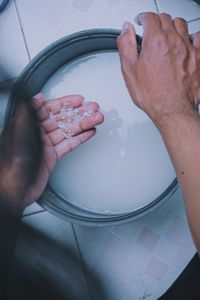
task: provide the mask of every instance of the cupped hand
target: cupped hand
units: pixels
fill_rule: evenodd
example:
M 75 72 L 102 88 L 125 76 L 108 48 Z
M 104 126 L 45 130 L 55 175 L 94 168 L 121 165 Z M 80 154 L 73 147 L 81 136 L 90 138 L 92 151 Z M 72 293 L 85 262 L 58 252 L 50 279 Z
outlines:
M 67 96 L 57 99 L 46 101 L 43 94 L 39 93 L 33 98 L 32 103 L 21 94 L 19 101 L 14 114 L 6 123 L 4 128 L 0 136 L 0 208 L 15 215 L 19 215 L 25 207 L 38 199 L 44 190 L 49 178 L 50 173 L 52 172 L 58 160 L 64 155 L 74 149 L 94 136 L 96 132 L 95 126 L 103 122 L 104 117 L 99 111 L 98 103 L 92 102 L 85 103 L 83 96 L 77 95 Z
M 41 166 L 36 181 L 29 189 L 26 196 L 26 206 L 39 198 L 44 190 L 49 178 L 50 173 L 52 172 L 58 161 L 64 155 L 78 147 L 81 144 L 87 141 L 95 135 L 96 131 L 95 127 L 103 122 L 104 116 L 100 113 L 98 104 L 94 102 L 89 102 L 85 103 L 83 97 L 79 95 L 71 95 L 52 100 L 46 101 L 43 94 L 39 93 L 32 100 L 33 105 L 36 110 L 40 123 L 41 133 L 43 144 L 43 157 Z
M 139 16 L 139 22 L 144 26 L 144 33 L 141 52 L 137 51 L 136 33 L 133 25 L 126 22 L 123 27 L 122 32 L 117 41 L 119 50 L 123 75 L 130 94 L 134 103 L 147 113 L 151 119 L 155 122 L 158 127 L 162 126 L 172 118 L 178 115 L 190 116 L 196 113 L 195 107 L 200 101 L 200 32 L 193 35 L 193 39 L 189 36 L 187 24 L 185 20 L 178 18 L 174 20 L 167 14 L 144 13 Z

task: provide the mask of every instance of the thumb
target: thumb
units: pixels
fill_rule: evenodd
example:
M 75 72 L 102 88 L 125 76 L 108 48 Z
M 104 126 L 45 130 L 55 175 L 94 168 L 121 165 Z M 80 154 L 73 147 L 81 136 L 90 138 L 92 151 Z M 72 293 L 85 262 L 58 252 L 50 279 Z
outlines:
M 136 34 L 134 26 L 130 23 L 129 22 L 125 22 L 123 25 L 122 30 L 120 35 L 117 39 L 117 44 L 121 61 L 122 67 L 130 64 L 130 63 L 133 64 L 137 61 L 138 57 L 137 42 L 136 38 Z

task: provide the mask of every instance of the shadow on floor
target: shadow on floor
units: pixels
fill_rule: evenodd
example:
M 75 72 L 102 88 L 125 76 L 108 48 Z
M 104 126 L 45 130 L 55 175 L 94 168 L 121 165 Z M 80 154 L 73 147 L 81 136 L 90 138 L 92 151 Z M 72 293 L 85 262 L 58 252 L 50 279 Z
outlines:
M 16 257 L 12 267 L 12 275 L 9 281 L 7 290 L 9 297 L 8 299 L 17 300 L 32 299 L 37 300 L 87 300 L 91 299 L 84 274 L 79 255 L 75 251 L 74 249 L 70 249 L 46 236 L 42 233 L 28 226 L 23 226 L 20 235 L 18 246 L 16 252 Z M 98 276 L 86 266 L 87 272 L 99 294 L 99 298 L 103 300 L 107 299 Z
M 168 291 L 158 300 L 199 300 L 200 298 L 200 260 L 198 254 L 196 254 L 183 272 Z

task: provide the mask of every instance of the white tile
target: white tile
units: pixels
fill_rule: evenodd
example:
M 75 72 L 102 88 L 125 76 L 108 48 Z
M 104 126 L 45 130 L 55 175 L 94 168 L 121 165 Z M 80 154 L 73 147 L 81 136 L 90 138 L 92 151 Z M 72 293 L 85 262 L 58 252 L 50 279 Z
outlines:
M 157 0 L 157 4 L 158 6 L 159 12 L 165 12 L 169 14 L 174 18 L 176 17 L 180 17 L 184 18 L 188 21 L 198 18 L 200 18 L 200 5 L 199 5 L 195 2 L 192 0 Z
M 87 275 L 93 299 L 102 300 L 100 299 L 113 300 L 137 299 L 137 298 L 134 292 L 133 282 L 134 276 L 133 260 L 131 254 L 131 248 L 125 243 L 123 243 L 122 238 L 115 234 L 112 230 L 112 228 L 90 228 L 78 226 L 75 226 L 78 239 L 84 261 L 90 270 L 94 271 L 96 276 L 94 279 L 90 271 Z M 98 284 L 94 283 L 98 277 Z
M 42 1 L 38 0 L 33 1 L 31 0 L 16 0 L 17 5 L 21 21 L 27 42 L 31 57 L 32 57 L 49 44 L 61 37 L 71 33 L 90 28 L 116 28 L 120 29 L 123 22 L 127 20 L 134 22 L 134 19 L 137 14 L 144 11 L 156 11 L 156 7 L 153 0 L 134 0 L 136 1 L 128 0 L 106 0 L 102 1 L 96 0 L 58 0 L 60 1 L 46 0 Z M 140 35 L 142 32 L 142 28 L 136 25 L 136 30 Z
M 24 42 L 22 33 L 15 6 L 14 1 L 10 1 L 9 5 L 6 8 L 0 15 L 0 42 L 1 46 L 0 51 L 0 81 L 3 81 L 9 78 L 13 78 L 17 76 L 28 62 L 28 58 L 26 48 Z
M 84 272 L 82 262 L 79 253 L 71 224 L 55 217 L 47 212 L 33 215 L 23 219 L 23 224 L 19 233 L 15 257 L 19 263 L 25 265 L 28 271 L 26 275 L 32 278 L 30 274 L 34 274 L 39 280 L 41 289 L 43 279 L 45 284 L 48 284 L 48 292 L 51 293 L 52 298 L 50 299 L 60 299 L 59 295 L 64 299 L 72 299 L 77 300 L 81 299 L 89 300 L 90 298 L 86 280 L 84 276 Z M 52 293 L 56 293 L 59 292 L 57 297 L 53 298 Z M 20 278 L 16 279 L 20 282 Z M 39 295 L 37 291 L 37 296 Z

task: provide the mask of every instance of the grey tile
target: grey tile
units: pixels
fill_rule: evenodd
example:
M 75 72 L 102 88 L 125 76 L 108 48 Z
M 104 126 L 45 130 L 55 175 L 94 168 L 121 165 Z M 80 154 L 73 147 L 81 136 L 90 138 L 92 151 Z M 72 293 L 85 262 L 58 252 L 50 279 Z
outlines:
M 99 228 L 93 228 L 76 225 L 74 225 L 80 249 L 84 262 L 87 266 L 86 271 L 91 293 L 94 299 L 118 300 L 137 299 L 142 299 L 148 295 L 149 299 L 153 300 L 159 298 L 171 285 L 184 269 L 196 251 L 187 223 L 183 201 L 179 189 L 167 202 L 142 218 L 124 225 Z M 96 287 L 93 280 L 91 270 L 94 270 L 100 286 Z M 181 255 L 180 246 L 186 250 L 177 264 L 176 259 L 177 255 Z M 180 223 L 175 221 L 180 219 Z M 90 270 L 87 274 L 87 268 Z

